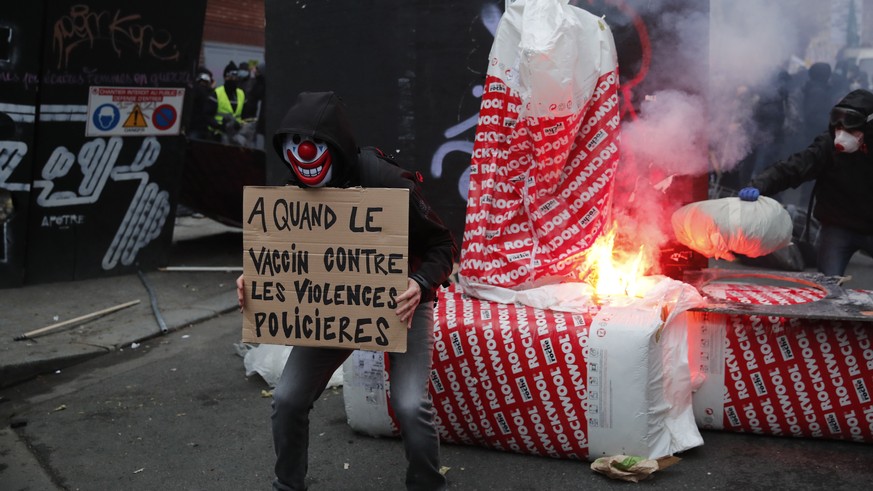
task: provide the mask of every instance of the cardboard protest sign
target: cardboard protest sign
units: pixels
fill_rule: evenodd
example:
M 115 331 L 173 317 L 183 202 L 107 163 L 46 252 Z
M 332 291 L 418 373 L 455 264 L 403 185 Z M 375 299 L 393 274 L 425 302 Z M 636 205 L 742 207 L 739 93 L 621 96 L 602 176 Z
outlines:
M 405 352 L 407 326 L 395 315 L 396 299 L 406 288 L 408 263 L 408 189 L 356 188 L 344 189 L 246 186 L 243 197 L 243 265 L 246 295 L 242 336 L 243 342 Z

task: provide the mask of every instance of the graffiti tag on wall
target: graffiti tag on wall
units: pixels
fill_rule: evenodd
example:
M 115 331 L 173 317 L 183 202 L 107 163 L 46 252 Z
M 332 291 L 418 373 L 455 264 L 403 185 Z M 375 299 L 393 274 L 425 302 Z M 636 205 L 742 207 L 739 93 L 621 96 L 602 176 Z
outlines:
M 109 270 L 121 264 L 127 266 L 134 264 L 138 253 L 159 235 L 169 216 L 171 207 L 169 193 L 150 181 L 147 169 L 157 161 L 162 148 L 157 138 L 151 137 L 143 139 L 132 162 L 122 165 L 118 161 L 124 143 L 121 137 L 113 137 L 108 139 L 100 138 L 85 142 L 76 154 L 62 145 L 54 149 L 40 171 L 41 179 L 34 180 L 33 187 L 37 193 L 36 204 L 46 209 L 98 203 L 109 182 L 137 181 L 137 187 L 111 243 L 105 253 L 101 265 L 104 270 Z M 85 216 L 77 215 L 65 216 L 46 216 L 40 226 L 47 227 L 62 225 L 82 224 Z M 56 182 L 70 175 L 75 168 L 82 175 L 76 185 L 58 186 Z
M 60 17 L 54 24 L 52 30 L 52 48 L 56 57 L 56 69 L 65 69 L 69 63 L 71 56 L 77 49 L 92 50 L 96 44 L 107 43 L 119 58 L 130 55 L 140 58 L 147 56 L 163 61 L 178 61 L 181 55 L 170 33 L 143 21 L 141 14 L 122 14 L 122 9 L 94 11 L 87 5 L 73 5 L 67 15 Z

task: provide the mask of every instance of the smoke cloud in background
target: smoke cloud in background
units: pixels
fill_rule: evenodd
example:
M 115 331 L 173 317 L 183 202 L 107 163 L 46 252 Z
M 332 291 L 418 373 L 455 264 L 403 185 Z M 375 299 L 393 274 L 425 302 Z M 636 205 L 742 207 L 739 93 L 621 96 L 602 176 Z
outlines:
M 641 99 L 636 120 L 622 122 L 622 158 L 618 174 L 613 212 L 628 245 L 645 244 L 656 251 L 674 237 L 669 218 L 674 210 L 687 203 L 688 190 L 675 185 L 677 176 L 705 176 L 714 170 L 724 172 L 734 169 L 760 141 L 759 133 L 752 119 L 755 96 L 776 90 L 775 80 L 780 71 L 797 69 L 790 62 L 804 60 L 812 34 L 830 29 L 816 0 L 711 0 L 708 12 L 695 11 L 692 4 L 666 0 L 653 0 L 636 7 L 643 18 L 658 19 L 649 33 L 652 46 L 668 46 L 669 51 L 653 52 L 652 71 L 647 75 L 645 83 L 635 88 L 635 98 Z M 646 91 L 649 87 L 670 88 Z
M 814 19 L 820 9 L 810 7 L 818 3 L 811 1 L 785 0 L 759 3 L 753 0 L 723 1 L 713 2 L 710 49 L 711 68 L 708 92 L 709 121 L 707 125 L 711 138 L 714 166 L 722 172 L 731 170 L 761 142 L 757 135 L 759 130 L 751 119 L 754 108 L 755 93 L 769 96 L 777 89 L 776 80 L 780 70 L 794 69 L 790 63 L 792 59 L 799 60 L 805 57 L 806 45 L 800 34 L 812 32 L 816 24 L 821 30 L 823 19 Z
M 779 70 L 787 70 L 792 57 L 804 59 L 810 33 L 827 29 L 821 16 L 823 10 L 817 0 L 711 0 L 708 12 L 676 10 L 675 2 L 663 1 L 642 2 L 639 13 L 646 18 L 658 18 L 657 26 L 649 32 L 652 46 L 669 45 L 674 52 L 656 52 L 647 86 L 670 89 L 645 94 L 647 100 L 641 106 L 639 119 L 623 124 L 624 146 L 635 155 L 645 157 L 646 163 L 679 175 L 701 175 L 711 171 L 707 148 L 699 148 L 700 142 L 713 141 L 721 169 L 730 170 L 750 152 L 756 129 L 751 121 L 752 97 L 746 97 L 748 90 L 763 91 L 773 87 Z M 730 133 L 730 145 L 724 143 L 725 133 Z

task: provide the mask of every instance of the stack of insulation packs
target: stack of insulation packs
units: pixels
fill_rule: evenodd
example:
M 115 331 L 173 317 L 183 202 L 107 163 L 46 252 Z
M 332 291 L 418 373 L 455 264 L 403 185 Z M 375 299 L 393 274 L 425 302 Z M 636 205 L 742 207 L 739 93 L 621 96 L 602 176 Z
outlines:
M 441 440 L 529 454 L 578 459 L 620 454 L 654 457 L 676 453 L 703 444 L 691 408 L 691 378 L 688 363 L 687 310 L 702 301 L 695 288 L 666 278 L 654 280 L 648 297 L 595 302 L 583 283 L 568 283 L 580 258 L 608 225 L 615 170 L 618 162 L 619 116 L 617 59 L 612 35 L 603 20 L 563 2 L 520 0 L 507 5 L 492 47 L 474 148 L 459 285 L 439 291 L 431 385 Z M 383 353 L 357 352 L 344 364 L 344 394 L 349 425 L 359 431 L 375 435 L 397 435 L 390 408 L 390 377 Z
M 827 438 L 873 443 L 873 402 L 870 391 L 873 387 L 873 323 L 854 321 L 827 321 L 779 316 L 735 315 L 693 312 L 689 323 L 692 344 L 690 365 L 704 383 L 694 392 L 693 405 L 698 427 L 779 436 Z M 790 287 L 724 283 L 712 283 L 704 288 L 708 296 L 741 304 L 792 305 L 818 301 L 823 295 L 823 291 L 803 286 Z M 846 290 L 847 302 L 856 296 L 862 297 L 855 303 L 870 304 L 873 291 Z

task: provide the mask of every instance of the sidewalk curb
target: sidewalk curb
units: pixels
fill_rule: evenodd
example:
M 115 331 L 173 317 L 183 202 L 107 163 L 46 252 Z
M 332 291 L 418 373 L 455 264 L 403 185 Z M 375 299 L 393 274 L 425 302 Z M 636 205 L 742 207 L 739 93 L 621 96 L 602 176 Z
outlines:
M 238 309 L 236 291 L 234 290 L 199 301 L 186 308 L 180 308 L 161 313 L 167 325 L 167 334 L 191 325 L 203 322 L 225 313 Z M 135 342 L 140 342 L 164 335 L 161 331 L 156 319 L 154 319 L 154 333 L 133 338 L 127 341 L 116 344 L 109 349 L 114 350 Z
M 99 338 L 85 339 L 79 342 L 62 345 L 50 355 L 41 358 L 29 359 L 19 364 L 0 364 L 0 388 L 17 384 L 40 375 L 64 369 L 69 367 L 112 352 L 134 343 L 138 343 L 164 335 L 161 331 L 156 319 L 153 315 L 146 319 L 142 320 L 135 326 L 125 328 L 122 332 L 131 334 L 111 344 L 102 343 Z M 194 324 L 201 323 L 238 308 L 235 290 L 201 300 L 185 308 L 178 308 L 167 311 L 161 311 L 167 326 L 167 334 Z

